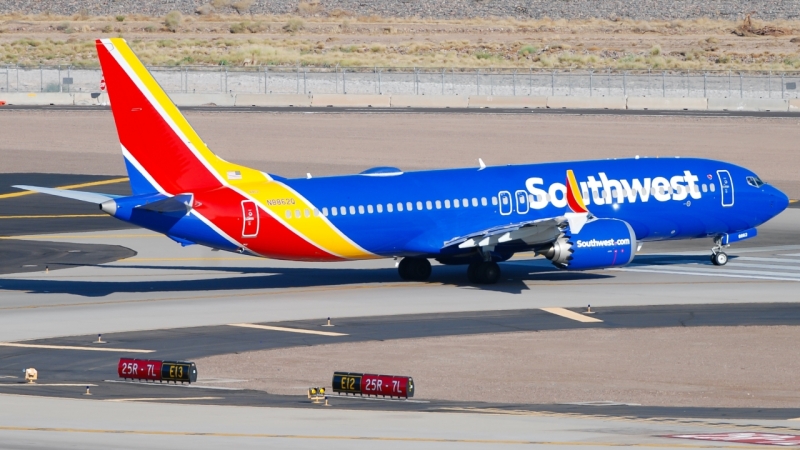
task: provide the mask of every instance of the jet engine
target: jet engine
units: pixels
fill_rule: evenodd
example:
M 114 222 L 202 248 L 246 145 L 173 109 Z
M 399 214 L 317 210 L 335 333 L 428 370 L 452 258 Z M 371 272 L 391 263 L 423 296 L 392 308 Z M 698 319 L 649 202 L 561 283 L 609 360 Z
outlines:
M 547 249 L 542 252 L 556 267 L 568 270 L 584 270 L 626 265 L 632 261 L 637 247 L 637 241 L 633 230 L 627 222 L 616 219 L 595 219 L 585 224 L 578 233 L 574 233 L 567 227 L 555 242 Z

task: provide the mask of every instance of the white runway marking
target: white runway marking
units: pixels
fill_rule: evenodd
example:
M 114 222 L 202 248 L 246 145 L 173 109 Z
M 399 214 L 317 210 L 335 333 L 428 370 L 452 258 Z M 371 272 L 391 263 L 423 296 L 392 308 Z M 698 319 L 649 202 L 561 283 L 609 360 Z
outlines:
M 276 331 L 292 332 L 294 333 L 309 334 L 327 336 L 348 336 L 344 333 L 342 333 L 301 329 L 282 327 L 262 325 L 243 323 L 237 324 L 227 324 L 230 326 Z
M 200 386 L 188 384 L 165 383 L 143 382 L 136 381 L 116 380 L 104 380 L 104 382 L 109 383 L 119 383 L 134 384 L 142 386 L 154 386 L 169 387 L 180 388 L 205 389 L 216 390 L 239 391 L 244 390 L 241 388 L 235 388 L 212 386 Z
M 541 308 L 541 310 L 563 317 L 573 320 L 586 323 L 591 323 L 602 322 L 602 320 L 580 314 L 564 308 L 552 307 L 550 308 Z
M 29 344 L 17 343 L 8 343 L 0 342 L 0 347 L 9 347 L 28 348 L 45 349 L 68 350 L 98 351 L 107 352 L 116 352 L 139 353 L 149 353 L 156 352 L 153 350 L 132 349 L 118 348 L 96 347 L 63 346 L 55 345 Z

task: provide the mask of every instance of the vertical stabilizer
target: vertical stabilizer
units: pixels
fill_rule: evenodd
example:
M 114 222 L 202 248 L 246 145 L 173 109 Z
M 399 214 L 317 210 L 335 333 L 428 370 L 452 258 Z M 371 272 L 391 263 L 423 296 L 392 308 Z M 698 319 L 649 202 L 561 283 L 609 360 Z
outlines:
M 157 82 L 132 51 L 124 39 L 112 38 L 95 41 L 123 153 L 134 193 L 162 192 L 168 194 L 175 194 L 229 185 L 269 180 L 268 176 L 258 171 L 226 162 L 211 152 Z

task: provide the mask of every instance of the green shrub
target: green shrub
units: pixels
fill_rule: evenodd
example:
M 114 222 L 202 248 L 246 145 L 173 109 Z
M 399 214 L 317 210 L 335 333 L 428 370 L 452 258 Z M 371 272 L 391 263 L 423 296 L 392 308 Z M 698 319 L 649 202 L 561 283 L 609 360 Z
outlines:
M 181 24 L 182 20 L 182 15 L 179 11 L 175 10 L 167 14 L 164 19 L 164 24 L 167 29 L 172 32 L 176 32 Z
M 123 15 L 118 15 L 114 18 L 119 22 L 123 22 L 125 20 L 125 16 Z
M 304 29 L 305 25 L 304 21 L 298 18 L 291 18 L 283 27 L 284 31 L 293 33 Z

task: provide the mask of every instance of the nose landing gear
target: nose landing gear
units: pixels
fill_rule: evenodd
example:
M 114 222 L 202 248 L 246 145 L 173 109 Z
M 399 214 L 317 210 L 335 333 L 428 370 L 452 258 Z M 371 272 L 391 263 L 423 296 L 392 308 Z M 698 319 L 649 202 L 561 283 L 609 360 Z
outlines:
M 724 266 L 728 261 L 728 255 L 722 251 L 723 246 L 719 238 L 714 240 L 715 245 L 712 249 L 712 253 L 710 258 L 712 263 L 717 266 Z

